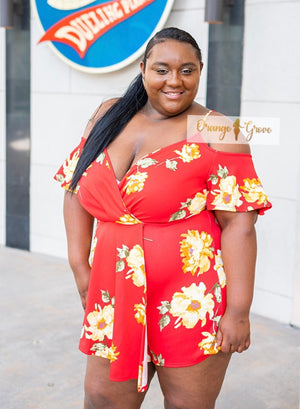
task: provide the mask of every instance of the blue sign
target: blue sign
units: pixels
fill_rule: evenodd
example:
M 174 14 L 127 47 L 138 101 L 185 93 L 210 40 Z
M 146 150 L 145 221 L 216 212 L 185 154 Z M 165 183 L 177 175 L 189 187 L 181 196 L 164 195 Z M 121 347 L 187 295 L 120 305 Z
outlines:
M 171 10 L 174 0 L 113 0 L 109 1 L 103 0 L 32 0 L 32 5 L 40 22 L 43 34 L 39 42 L 50 42 L 51 47 L 59 57 L 74 68 L 91 73 L 101 73 L 114 71 L 120 69 L 129 64 L 142 54 L 147 43 L 154 33 L 162 28 Z

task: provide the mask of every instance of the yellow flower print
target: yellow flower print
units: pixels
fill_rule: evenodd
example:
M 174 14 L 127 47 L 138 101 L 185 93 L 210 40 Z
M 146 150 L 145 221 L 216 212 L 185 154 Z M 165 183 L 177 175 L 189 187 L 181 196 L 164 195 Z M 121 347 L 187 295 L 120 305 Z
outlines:
M 148 173 L 146 172 L 136 172 L 135 174 L 131 175 L 126 178 L 127 182 L 122 191 L 126 190 L 126 194 L 128 195 L 132 193 L 139 192 L 143 190 L 145 181 L 148 177 Z
M 182 148 L 182 150 L 181 151 L 177 150 L 173 151 L 178 154 L 180 158 L 183 162 L 188 163 L 195 159 L 197 159 L 201 156 L 198 145 L 194 144 L 189 144 L 191 145 L 185 144 Z
M 55 175 L 55 179 L 62 184 L 62 187 L 66 190 L 70 190 L 69 187 L 75 170 L 80 156 L 80 148 L 78 148 L 74 153 L 70 154 L 63 164 L 63 168 L 62 173 L 58 174 Z M 82 176 L 87 176 L 87 171 L 92 165 L 92 164 L 87 167 L 87 169 L 82 174 Z M 74 193 L 78 193 L 79 189 L 79 185 L 78 184 L 74 190 Z
M 94 341 L 100 341 L 104 340 L 105 335 L 108 339 L 112 339 L 113 328 L 114 316 L 114 310 L 112 305 L 108 305 L 101 309 L 99 305 L 99 310 L 100 311 L 96 310 L 88 314 L 87 319 L 90 326 L 88 328 L 86 325 L 86 332 L 90 332 L 92 335 L 86 334 L 87 339 L 91 339 Z
M 193 215 L 195 215 L 199 213 L 205 208 L 206 204 L 206 199 L 208 192 L 206 189 L 202 192 L 204 193 L 199 192 L 197 193 L 196 194 L 188 206 L 188 208 L 189 212 Z
M 58 182 L 63 183 L 64 183 L 65 179 L 63 175 L 59 173 L 55 175 L 55 178 Z
M 62 173 L 56 174 L 55 177 L 56 180 L 61 183 L 64 189 L 69 190 L 69 186 L 71 182 L 73 175 L 79 159 L 80 153 L 80 148 L 78 148 L 74 153 L 70 154 L 63 164 L 63 168 Z M 76 193 L 77 193 L 79 189 L 79 185 L 78 184 L 74 191 Z M 82 175 L 84 176 L 86 172 Z
M 264 191 L 264 190 L 260 181 L 258 178 L 256 180 L 255 178 L 251 179 L 248 178 L 243 180 L 244 184 L 245 185 L 240 188 L 246 192 L 242 192 L 242 193 L 245 198 L 247 202 L 254 203 L 252 202 L 257 202 L 258 205 L 263 204 L 268 201 L 268 198 Z
M 140 380 L 142 378 L 143 370 L 143 365 L 141 364 L 140 363 L 139 368 L 138 379 Z
M 216 189 L 212 194 L 216 196 L 212 204 L 219 210 L 235 211 L 237 206 L 238 208 L 243 203 L 240 199 L 242 195 L 239 191 L 239 187 L 236 182 L 236 176 L 228 176 L 220 180 L 219 186 L 219 190 Z
M 116 223 L 118 223 L 128 225 L 137 224 L 142 223 L 139 220 L 134 217 L 133 217 L 129 214 L 125 214 L 122 216 L 120 216 L 119 220 L 116 221 Z
M 94 255 L 97 243 L 97 238 L 95 235 L 94 238 L 93 238 L 90 252 L 89 261 L 90 266 L 92 266 L 93 261 L 94 257 Z
M 203 327 L 206 323 L 206 316 L 208 313 L 211 319 L 213 316 L 214 303 L 212 294 L 205 295 L 206 288 L 205 283 L 201 282 L 198 286 L 194 283 L 189 287 L 182 287 L 182 292 L 176 292 L 172 298 L 170 312 L 171 315 L 178 318 L 175 323 L 175 329 L 182 325 L 186 328 L 194 328 L 200 319 Z
M 71 181 L 76 167 L 79 159 L 79 155 L 80 149 L 76 150 L 71 157 L 71 154 L 65 161 L 63 165 L 63 171 L 65 175 L 65 176 L 64 180 L 67 185 L 64 187 L 66 188 L 68 187 Z
M 101 164 L 102 165 L 105 158 L 105 153 L 103 152 L 102 151 L 96 159 L 96 162 Z
M 145 381 L 145 380 L 147 377 L 147 370 L 144 363 L 143 363 L 139 365 L 138 380 L 138 388 L 137 386 L 138 392 L 143 392 L 147 389 L 147 385 Z
M 211 249 L 212 238 L 209 234 L 203 231 L 200 234 L 198 230 L 188 230 L 188 234 L 182 234 L 181 236 L 186 238 L 180 242 L 180 254 L 183 259 L 183 269 L 184 273 L 190 272 L 194 276 L 198 269 L 198 275 L 208 271 L 210 267 L 210 261 L 213 257 L 212 247 Z
M 126 278 L 132 278 L 132 279 L 134 283 L 137 287 L 146 286 L 146 280 L 144 260 L 144 253 L 142 247 L 139 245 L 135 245 L 129 252 L 128 256 L 126 258 L 127 265 L 132 269 L 127 272 Z
M 116 352 L 117 347 L 112 344 L 110 348 L 106 345 L 99 343 L 96 344 L 95 343 L 91 349 L 91 351 L 95 351 L 95 354 L 93 355 L 109 359 L 111 363 L 117 360 L 119 358 L 117 358 L 120 353 L 121 352 Z
M 145 301 L 143 298 L 143 303 L 137 304 L 134 305 L 134 311 L 136 311 L 135 318 L 137 322 L 143 324 L 141 325 L 146 325 L 146 314 L 145 307 L 146 309 Z
M 215 261 L 214 270 L 216 270 L 218 274 L 219 281 L 221 288 L 224 288 L 226 284 L 226 277 L 224 269 L 223 261 L 221 255 L 221 250 L 217 250 L 217 254 L 215 256 Z
M 220 349 L 221 348 L 216 346 L 216 334 L 214 333 L 212 334 L 208 332 L 202 332 L 202 335 L 206 337 L 198 344 L 199 348 L 203 350 L 204 351 L 204 355 L 210 355 L 215 354 L 219 352 Z
M 172 214 L 169 220 L 169 222 L 186 218 L 187 217 L 191 217 L 191 216 L 199 214 L 201 211 L 205 209 L 206 205 L 206 199 L 208 192 L 205 188 L 202 192 L 197 192 L 195 196 L 192 199 L 190 198 L 187 199 L 186 202 L 181 202 L 181 206 L 179 210 Z M 188 210 L 190 214 L 187 215 L 187 211 L 184 209 L 188 209 Z
M 151 363 L 151 361 L 157 366 L 164 366 L 165 364 L 165 360 L 162 356 L 162 354 L 156 354 L 152 351 L 149 352 L 151 352 L 152 360 L 150 360 Z

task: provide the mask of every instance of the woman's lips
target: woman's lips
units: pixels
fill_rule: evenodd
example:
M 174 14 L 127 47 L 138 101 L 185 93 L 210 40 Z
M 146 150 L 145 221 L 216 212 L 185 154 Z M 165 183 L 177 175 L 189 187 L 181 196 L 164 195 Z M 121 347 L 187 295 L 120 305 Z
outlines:
M 184 92 L 176 91 L 162 91 L 164 95 L 168 97 L 170 99 L 176 99 L 180 98 L 183 93 Z

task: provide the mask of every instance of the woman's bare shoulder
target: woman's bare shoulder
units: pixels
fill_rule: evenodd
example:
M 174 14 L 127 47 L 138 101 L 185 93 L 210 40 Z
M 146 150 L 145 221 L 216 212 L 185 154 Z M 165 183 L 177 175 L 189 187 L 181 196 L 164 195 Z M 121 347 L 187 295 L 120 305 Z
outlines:
M 215 111 L 209 111 L 210 113 L 206 116 L 201 134 L 205 142 L 207 142 L 211 148 L 218 151 L 236 153 L 245 153 L 250 154 L 250 147 L 247 141 L 240 128 L 238 119 L 234 120 L 234 121 L 229 117 L 219 112 Z
M 102 102 L 96 109 L 92 115 L 90 119 L 90 121 L 95 121 L 95 122 L 102 116 L 106 113 L 108 109 L 116 103 L 119 99 L 120 98 L 111 98 L 107 100 Z
M 86 139 L 89 135 L 96 122 L 107 112 L 109 108 L 115 104 L 118 100 L 120 98 L 111 98 L 101 103 L 96 109 L 93 113 L 89 120 L 85 129 L 83 137 Z
M 188 113 L 190 115 L 205 115 L 212 111 L 208 108 L 195 101 L 194 101 Z

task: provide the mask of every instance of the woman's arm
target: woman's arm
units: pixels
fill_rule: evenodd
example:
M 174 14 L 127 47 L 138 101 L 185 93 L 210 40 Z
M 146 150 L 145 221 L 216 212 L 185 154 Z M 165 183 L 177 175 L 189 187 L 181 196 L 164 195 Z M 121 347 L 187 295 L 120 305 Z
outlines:
M 93 228 L 94 219 L 81 205 L 76 194 L 71 194 L 68 190 L 65 194 L 64 203 L 64 216 L 68 247 L 68 257 L 71 268 L 73 272 L 82 303 L 84 309 L 86 305 L 86 299 L 90 276 L 90 270 L 89 259 Z M 112 98 L 102 103 L 94 112 L 88 122 L 83 135 L 83 138 L 87 139 L 91 131 L 96 123 L 113 104 L 117 102 L 118 98 Z
M 241 352 L 247 349 L 250 344 L 250 333 L 249 312 L 253 296 L 256 255 L 256 234 L 254 225 L 257 219 L 257 212 L 253 211 L 240 213 L 232 213 L 224 211 L 214 211 L 222 230 L 221 237 L 221 250 L 227 282 L 227 305 L 225 313 L 220 322 L 216 337 L 217 343 L 223 352 Z
M 67 237 L 68 251 L 68 259 L 75 278 L 76 283 L 83 307 L 85 310 L 86 300 L 90 276 L 90 271 L 89 258 L 93 229 L 93 223 L 94 219 L 81 205 L 76 194 L 72 194 L 66 191 L 64 201 L 64 218 Z

